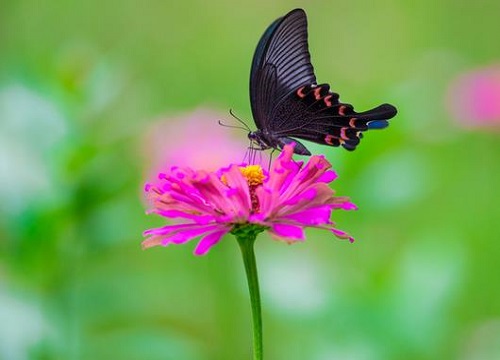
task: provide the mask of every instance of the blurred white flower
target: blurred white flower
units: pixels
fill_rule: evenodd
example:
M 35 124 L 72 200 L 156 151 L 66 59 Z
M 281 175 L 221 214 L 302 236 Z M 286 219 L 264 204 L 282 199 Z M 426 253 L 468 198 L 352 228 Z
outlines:
M 0 288 L 0 358 L 7 360 L 21 360 L 30 358 L 30 349 L 42 340 L 47 333 L 48 326 L 39 309 L 31 304 L 21 301 L 10 294 L 5 292 L 4 288 Z
M 40 199 L 56 190 L 50 171 L 50 165 L 47 159 L 48 153 L 54 150 L 53 146 L 64 137 L 67 131 L 66 122 L 62 114 L 53 102 L 32 90 L 20 84 L 14 84 L 0 89 L 0 210 L 15 214 L 21 211 L 32 203 L 34 198 Z

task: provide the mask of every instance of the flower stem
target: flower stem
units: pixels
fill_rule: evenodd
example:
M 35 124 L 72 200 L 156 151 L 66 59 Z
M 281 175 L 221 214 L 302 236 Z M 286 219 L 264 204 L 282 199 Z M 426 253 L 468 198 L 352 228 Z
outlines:
M 238 234 L 237 238 L 243 258 L 249 290 L 252 311 L 253 327 L 253 336 L 254 360 L 263 360 L 262 322 L 261 309 L 260 295 L 257 270 L 254 249 L 254 244 L 257 234 L 253 233 L 246 233 L 244 237 L 243 234 Z

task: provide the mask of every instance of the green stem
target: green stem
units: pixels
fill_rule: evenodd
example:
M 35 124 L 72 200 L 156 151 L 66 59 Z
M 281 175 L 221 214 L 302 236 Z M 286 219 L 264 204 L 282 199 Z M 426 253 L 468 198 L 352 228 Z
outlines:
M 249 290 L 251 303 L 253 324 L 253 336 L 254 360 L 263 360 L 262 323 L 260 295 L 254 248 L 254 244 L 257 234 L 251 233 L 246 233 L 245 235 L 239 234 L 237 238 L 243 258 Z

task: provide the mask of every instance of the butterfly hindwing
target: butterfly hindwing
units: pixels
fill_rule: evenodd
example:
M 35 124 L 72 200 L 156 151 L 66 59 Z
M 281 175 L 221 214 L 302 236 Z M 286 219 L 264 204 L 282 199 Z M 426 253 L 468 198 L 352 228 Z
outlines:
M 364 112 L 356 113 L 352 105 L 339 102 L 339 95 L 331 91 L 328 84 L 300 86 L 295 92 L 289 94 L 288 99 L 275 108 L 273 113 L 272 132 L 275 137 L 293 137 L 331 146 L 341 146 L 348 150 L 354 150 L 362 137 L 362 132 L 375 128 L 383 128 L 389 125 L 387 120 L 395 115 L 395 107 L 385 104 Z

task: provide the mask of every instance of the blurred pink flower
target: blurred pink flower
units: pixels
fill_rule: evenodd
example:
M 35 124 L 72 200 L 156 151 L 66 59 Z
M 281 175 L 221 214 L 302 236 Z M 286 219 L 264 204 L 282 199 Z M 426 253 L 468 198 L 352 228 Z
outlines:
M 147 176 L 151 178 L 163 169 L 169 168 L 175 164 L 184 164 L 192 168 L 203 168 L 207 170 L 215 170 L 227 164 L 241 161 L 245 154 L 246 148 L 234 135 L 238 133 L 231 129 L 224 128 L 218 125 L 217 120 L 224 119 L 228 116 L 209 109 L 200 108 L 192 112 L 175 117 L 161 119 L 150 126 L 146 134 L 144 144 L 145 155 L 148 162 Z
M 334 227 L 334 223 L 329 220 L 333 209 L 353 210 L 357 208 L 345 197 L 336 197 L 328 185 L 337 177 L 330 164 L 323 156 L 312 156 L 307 164 L 293 161 L 293 146 L 287 145 L 273 164 L 267 175 L 259 165 L 242 166 L 233 164 L 216 172 L 196 171 L 189 168 L 181 168 L 173 167 L 170 172 L 158 175 L 159 181 L 156 185 L 147 184 L 145 190 L 152 204 L 151 212 L 167 218 L 181 218 L 183 223 L 148 230 L 143 234 L 148 237 L 143 243 L 143 247 L 147 248 L 158 245 L 181 244 L 199 236 L 203 237 L 193 252 L 197 255 L 203 255 L 226 234 L 236 228 L 247 226 L 256 226 L 268 230 L 273 237 L 288 242 L 305 240 L 304 227 L 315 227 L 329 230 L 337 237 L 353 241 L 352 237 Z
M 465 73 L 461 75 L 452 82 L 449 88 L 447 96 L 447 102 L 448 108 L 453 117 L 465 126 L 476 127 L 500 127 L 500 65 L 494 65 Z

